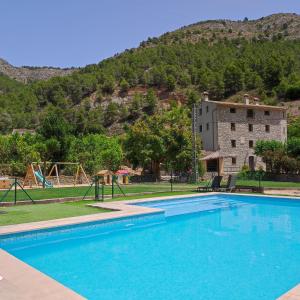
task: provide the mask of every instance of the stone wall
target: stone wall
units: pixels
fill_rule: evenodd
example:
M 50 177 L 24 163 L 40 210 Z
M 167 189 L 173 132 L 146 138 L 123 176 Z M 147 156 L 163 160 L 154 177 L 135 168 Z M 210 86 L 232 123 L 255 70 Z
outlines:
M 215 103 L 210 102 L 206 101 L 202 101 L 199 106 L 198 117 L 197 124 L 198 122 L 198 131 L 201 137 L 203 149 L 207 151 L 214 151 L 218 149 L 217 132 L 218 131 L 217 126 L 216 118 L 217 118 L 216 114 L 216 110 L 217 104 Z M 200 126 L 202 126 L 202 132 L 200 132 Z M 208 125 L 208 130 L 207 128 Z
M 249 165 L 249 157 L 254 156 L 254 165 L 257 170 L 259 167 L 266 168 L 260 157 L 256 157 L 254 153 L 254 149 L 249 146 L 249 141 L 253 141 L 253 147 L 258 140 L 278 140 L 284 142 L 286 139 L 287 126 L 286 117 L 283 110 L 269 110 L 271 115 L 265 115 L 264 110 L 260 107 L 254 110 L 254 118 L 247 118 L 247 108 L 236 108 L 236 113 L 230 113 L 230 107 L 226 106 L 218 106 L 218 143 L 221 155 L 224 156 L 224 172 L 234 173 L 239 171 L 243 165 Z M 236 140 L 236 146 L 234 149 L 231 144 L 231 140 Z M 231 123 L 235 123 L 235 130 L 231 131 Z M 266 132 L 265 126 L 270 125 L 270 132 Z M 253 132 L 249 131 L 249 124 L 253 125 Z M 236 164 L 232 164 L 232 157 L 236 157 Z

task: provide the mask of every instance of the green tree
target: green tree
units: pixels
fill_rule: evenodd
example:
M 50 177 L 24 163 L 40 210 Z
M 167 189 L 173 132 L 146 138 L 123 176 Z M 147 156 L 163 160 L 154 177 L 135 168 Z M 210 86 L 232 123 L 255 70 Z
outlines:
M 145 97 L 145 104 L 149 114 L 153 114 L 155 111 L 158 101 L 157 97 L 153 89 L 148 89 L 147 93 Z
M 130 85 L 129 84 L 126 80 L 127 79 L 122 78 L 122 80 L 120 82 L 120 89 L 121 93 L 127 93 L 129 89 Z
M 136 166 L 141 166 L 145 169 L 149 169 L 158 179 L 160 176 L 160 169 L 162 164 L 170 166 L 177 172 L 186 172 L 191 169 L 192 157 L 191 132 L 191 123 L 188 110 L 175 106 L 173 106 L 171 110 L 167 112 L 163 112 L 154 115 L 143 120 L 138 121 L 128 129 L 124 141 L 124 146 L 126 158 Z
M 114 102 L 110 102 L 107 107 L 105 111 L 104 118 L 104 125 L 107 126 L 111 125 L 112 123 L 116 121 L 119 115 L 119 108 L 118 104 Z
M 175 89 L 176 85 L 176 80 L 174 76 L 172 75 L 168 75 L 166 79 L 166 86 L 169 91 L 173 91 Z
M 230 64 L 230 65 L 226 67 L 224 74 L 225 95 L 228 96 L 232 95 L 242 90 L 243 88 L 243 73 L 240 68 L 236 65 L 234 64 Z
M 102 85 L 102 92 L 108 94 L 112 94 L 114 92 L 115 84 L 115 80 L 113 76 L 109 75 L 105 77 Z

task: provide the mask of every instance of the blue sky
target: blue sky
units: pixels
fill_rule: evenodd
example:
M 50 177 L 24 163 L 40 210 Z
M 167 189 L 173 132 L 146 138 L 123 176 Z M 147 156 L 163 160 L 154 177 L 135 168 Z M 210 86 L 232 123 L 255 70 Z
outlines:
M 174 0 L 25 0 L 0 0 L 0 56 L 16 66 L 26 65 L 45 66 L 43 65 L 64 67 L 75 66 L 83 66 L 87 64 L 99 62 L 103 58 L 109 57 L 128 48 L 137 47 L 141 41 L 153 36 L 158 36 L 167 31 L 202 20 L 223 18 L 230 19 L 242 19 L 246 17 L 253 19 L 279 12 L 294 12 L 300 14 L 300 0 Z

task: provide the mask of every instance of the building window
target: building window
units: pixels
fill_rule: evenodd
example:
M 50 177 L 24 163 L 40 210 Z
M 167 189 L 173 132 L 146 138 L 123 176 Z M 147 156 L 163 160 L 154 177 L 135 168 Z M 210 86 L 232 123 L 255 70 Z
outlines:
M 237 157 L 232 157 L 232 165 L 236 165 L 236 160 L 237 162 L 236 158 Z
M 254 118 L 254 113 L 253 109 L 247 109 L 247 118 Z
M 231 123 L 231 131 L 235 131 L 236 130 L 236 126 L 235 123 Z
M 236 148 L 236 140 L 231 140 L 231 146 L 232 148 Z
M 206 113 L 210 112 L 209 111 L 209 106 L 206 106 Z
M 200 134 L 202 131 L 202 125 L 200 125 L 199 128 Z
M 253 124 L 248 124 L 248 128 L 249 132 L 253 132 Z
M 264 111 L 264 115 L 266 116 L 270 116 L 270 111 Z
M 230 108 L 230 113 L 236 113 L 236 109 L 234 108 Z
M 202 114 L 202 108 L 200 108 L 199 111 L 200 117 Z
M 206 129 L 208 132 L 209 128 L 209 123 L 207 123 L 206 125 Z
M 253 140 L 249 140 L 249 148 L 253 148 L 254 147 L 254 143 Z
M 268 132 L 269 134 L 270 130 L 270 125 L 265 125 L 265 132 Z

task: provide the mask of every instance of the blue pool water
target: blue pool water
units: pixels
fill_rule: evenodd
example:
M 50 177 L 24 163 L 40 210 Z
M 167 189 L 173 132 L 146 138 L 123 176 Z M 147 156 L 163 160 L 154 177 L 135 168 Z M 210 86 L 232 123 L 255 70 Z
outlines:
M 146 202 L 141 205 L 161 208 L 164 212 L 137 218 L 120 219 L 113 222 L 91 223 L 80 226 L 71 226 L 60 229 L 9 236 L 0 240 L 1 247 L 17 257 L 89 299 L 114 300 L 158 299 L 167 300 L 198 300 L 221 299 L 232 300 L 275 299 L 300 282 L 300 201 L 277 198 L 270 198 L 224 194 L 189 198 L 167 201 Z

